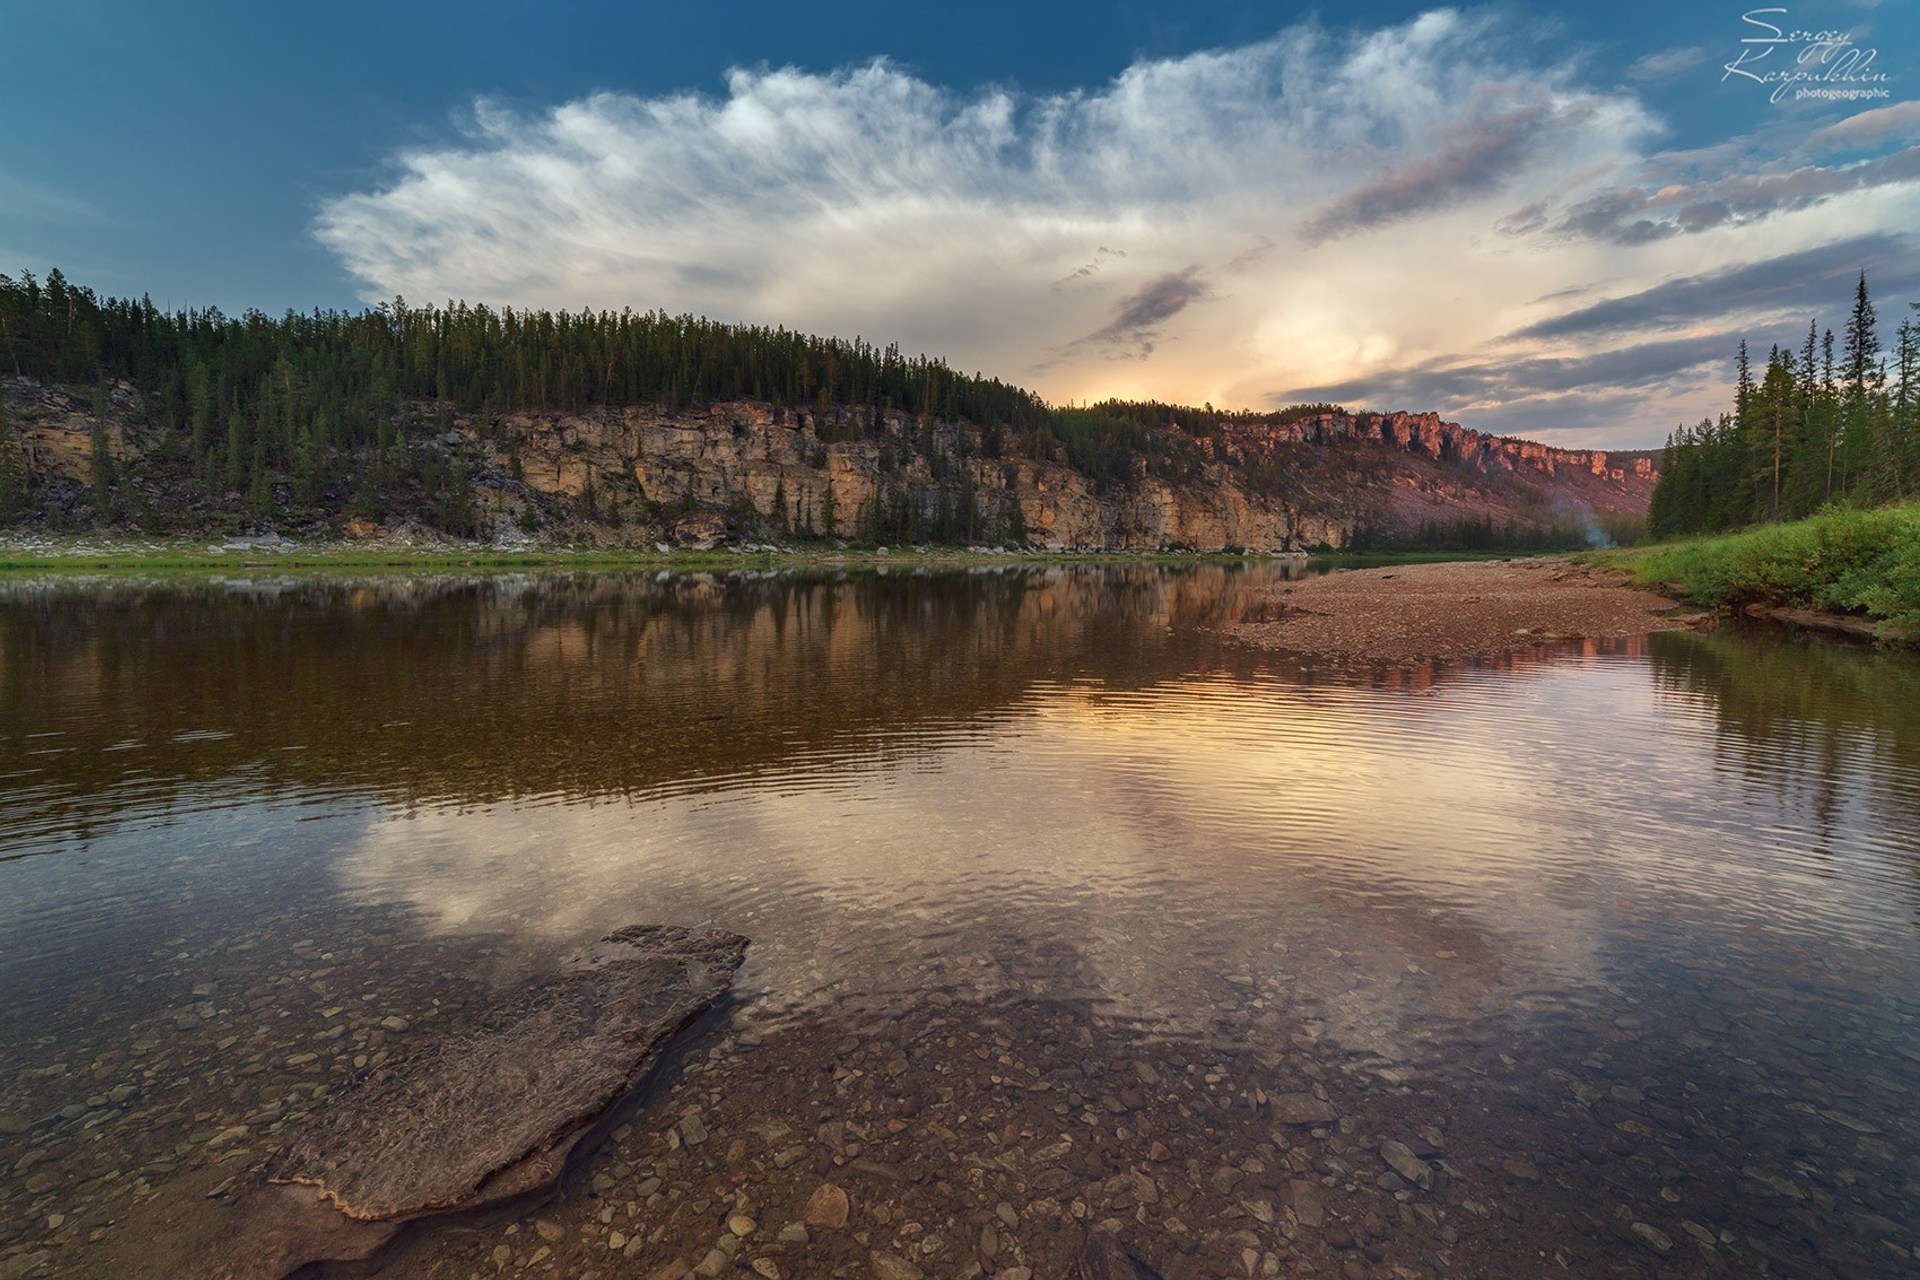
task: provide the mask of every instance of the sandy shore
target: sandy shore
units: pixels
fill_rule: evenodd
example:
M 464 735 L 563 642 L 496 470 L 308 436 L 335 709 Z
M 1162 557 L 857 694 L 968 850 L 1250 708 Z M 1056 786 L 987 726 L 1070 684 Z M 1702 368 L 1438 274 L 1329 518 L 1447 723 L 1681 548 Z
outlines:
M 1227 632 L 1244 643 L 1337 659 L 1394 663 L 1487 656 L 1523 647 L 1581 639 L 1605 639 L 1694 626 L 1704 617 L 1656 593 L 1632 587 L 1621 572 L 1555 558 L 1404 565 L 1335 573 L 1282 586 L 1258 604 Z

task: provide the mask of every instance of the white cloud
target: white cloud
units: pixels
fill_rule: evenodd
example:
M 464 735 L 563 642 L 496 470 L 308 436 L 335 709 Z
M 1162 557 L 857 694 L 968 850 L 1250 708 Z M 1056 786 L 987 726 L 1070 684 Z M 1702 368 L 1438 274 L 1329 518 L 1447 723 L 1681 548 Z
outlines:
M 627 803 L 458 808 L 425 804 L 374 822 L 330 865 L 346 897 L 369 906 L 401 905 L 423 929 L 515 933 L 538 951 L 636 921 L 713 922 L 753 936 L 749 967 L 736 991 L 753 1020 L 827 1008 L 852 988 L 878 1000 L 945 987 L 1017 988 L 1042 975 L 1052 991 L 1096 996 L 1107 1011 L 1189 1033 L 1218 1012 L 1222 973 L 1258 972 L 1275 936 L 1292 943 L 1287 969 L 1313 991 L 1341 990 L 1336 1030 L 1392 1026 L 1409 1012 L 1397 980 L 1434 915 L 1355 906 L 1339 888 L 1346 875 L 1439 902 L 1463 881 L 1485 886 L 1472 907 L 1450 904 L 1446 927 L 1539 982 L 1592 975 L 1606 912 L 1561 902 L 1550 874 L 1515 866 L 1504 851 L 1561 847 L 1588 834 L 1563 806 L 1502 784 L 1542 772 L 1505 763 L 1522 748 L 1482 709 L 1462 705 L 1453 738 L 1484 747 L 1471 757 L 1419 751 L 1386 767 L 1394 735 L 1362 732 L 1382 712 L 1368 702 L 1272 689 L 1190 687 L 1185 702 L 1141 704 L 1081 687 L 1021 704 L 995 741 L 931 744 L 903 767 L 895 749 L 835 759 L 831 778 L 803 767 L 776 785 L 724 785 Z M 1644 711 L 1655 693 L 1646 680 L 1571 683 L 1546 671 L 1529 680 L 1535 695 L 1603 703 L 1614 717 Z M 1630 900 L 1648 864 L 1620 846 L 1607 863 L 1620 888 L 1596 901 Z M 1204 967 L 1190 965 L 1192 926 L 1167 917 L 1168 895 L 1211 924 Z M 1445 978 L 1447 1003 L 1497 998 L 1476 973 Z M 1224 701 L 1262 707 L 1271 730 L 1250 738 L 1247 718 L 1221 714 Z M 1050 953 L 1035 969 L 1026 938 L 1070 939 L 1071 962 Z M 1176 888 L 1168 889 L 1168 833 L 1183 853 Z M 1408 813 L 1436 814 L 1431 830 L 1409 822 Z
M 326 203 L 316 231 L 377 298 L 402 293 L 418 301 L 454 297 L 529 305 L 658 308 L 884 340 L 1028 384 L 1057 401 L 1118 395 L 1235 405 L 1463 356 L 1498 357 L 1508 334 L 1542 318 L 1541 298 L 1570 289 L 1630 294 L 1666 279 L 1819 244 L 1819 174 L 1804 175 L 1810 203 L 1643 245 L 1543 233 L 1589 202 L 1622 193 L 1652 203 L 1658 124 L 1630 90 L 1587 88 L 1567 66 L 1539 66 L 1508 50 L 1493 18 L 1439 10 L 1402 25 L 1344 38 L 1304 25 L 1252 45 L 1133 65 L 1107 85 L 1055 96 L 941 90 L 884 61 L 822 75 L 790 68 L 730 71 L 724 97 L 598 95 L 531 115 L 480 102 L 464 137 L 401 155 L 390 185 Z M 1673 425 L 1663 404 L 1656 419 L 1622 422 L 1615 445 L 1657 440 Z M 1510 402 L 1486 398 L 1431 405 L 1469 422 Z M 1548 433 L 1566 424 L 1512 420 L 1502 426 Z M 1573 355 L 1533 342 L 1527 356 Z M 1876 195 L 1839 188 L 1831 202 Z
M 1627 69 L 1627 76 L 1637 80 L 1658 80 L 1667 78 L 1697 66 L 1706 61 L 1709 51 L 1703 46 L 1686 46 L 1657 51 L 1642 56 Z

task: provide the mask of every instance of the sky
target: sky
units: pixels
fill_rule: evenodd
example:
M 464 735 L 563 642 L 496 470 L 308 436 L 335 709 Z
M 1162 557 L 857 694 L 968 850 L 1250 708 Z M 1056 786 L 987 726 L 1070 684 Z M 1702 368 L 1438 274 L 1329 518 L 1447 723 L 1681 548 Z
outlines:
M 307 310 L 392 299 L 685 312 L 890 343 L 1036 389 L 1058 404 L 1120 396 L 1258 410 L 1306 400 L 1437 412 L 1468 426 L 1572 446 L 1643 447 L 1725 405 L 1736 343 L 1799 345 L 1810 319 L 1838 331 L 1864 269 L 1888 339 L 1920 284 L 1920 2 L 1856 0 L 1434 7 L 1377 1 L 1314 7 L 1233 0 L 801 5 L 757 0 L 267 5 L 208 0 L 0 0 L 0 271 L 61 269 L 75 281 L 164 305 Z

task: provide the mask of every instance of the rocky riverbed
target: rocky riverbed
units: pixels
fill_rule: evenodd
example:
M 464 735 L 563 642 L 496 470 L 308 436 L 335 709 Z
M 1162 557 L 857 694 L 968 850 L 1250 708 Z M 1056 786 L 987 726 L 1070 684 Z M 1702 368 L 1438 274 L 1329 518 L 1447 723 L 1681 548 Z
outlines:
M 1227 632 L 1242 643 L 1335 659 L 1396 663 L 1484 657 L 1535 645 L 1620 638 L 1698 625 L 1707 617 L 1654 593 L 1628 585 L 1624 573 L 1557 558 L 1415 564 L 1337 573 L 1282 586 L 1258 602 Z
M 1171 1280 L 1270 1276 L 1413 1277 L 1900 1275 L 1916 1261 L 1902 1180 L 1912 1176 L 1896 1135 L 1822 1095 L 1818 1081 L 1747 1067 L 1748 1084 L 1795 1095 L 1761 1132 L 1721 1090 L 1706 1037 L 1694 1034 L 1701 1072 L 1680 1081 L 1647 1076 L 1646 1021 L 1627 1014 L 1569 1033 L 1543 1077 L 1536 1045 L 1463 1042 L 1432 1058 L 1398 1063 L 1340 1051 L 1299 1031 L 1277 1045 L 1250 1005 L 1223 1041 L 1145 1043 L 1091 1013 L 1034 1001 L 983 1007 L 935 996 L 907 1015 L 867 1029 L 813 1025 L 752 1043 L 724 1035 L 688 1060 L 665 1094 L 644 1108 L 574 1192 L 528 1222 L 427 1241 L 398 1263 L 395 1275 L 456 1276 L 522 1272 L 573 1276 L 968 1277 L 1063 1277 L 1087 1230 L 1113 1233 Z M 1771 1152 L 1737 1154 L 1739 1132 Z
M 497 1220 L 424 1230 L 387 1263 L 389 1276 L 877 1277 L 1062 1277 L 1090 1231 L 1112 1233 L 1170 1280 L 1289 1276 L 1430 1280 L 1445 1276 L 1897 1276 L 1914 1267 L 1915 1134 L 1903 1092 L 1913 1061 L 1868 1064 L 1862 1093 L 1843 1094 L 1815 1059 L 1765 1047 L 1779 1022 L 1835 1013 L 1815 976 L 1803 989 L 1765 989 L 1742 980 L 1737 957 L 1687 995 L 1711 1011 L 1684 1018 L 1622 999 L 1464 1019 L 1453 1032 L 1394 1049 L 1303 1011 L 1298 992 L 1351 982 L 1357 1000 L 1377 1001 L 1382 985 L 1417 1001 L 1488 959 L 1439 949 L 1388 974 L 1363 955 L 1299 954 L 1277 939 L 1212 987 L 1200 1034 L 1155 1032 L 1082 1000 L 952 986 L 864 1016 L 809 1015 L 761 1023 L 740 1009 L 704 1022 L 551 1202 Z M 5 1085 L 2 1276 L 169 1276 L 195 1245 L 229 1237 L 236 1193 L 320 1102 L 425 1026 L 482 1015 L 487 983 L 449 956 L 374 932 L 343 948 L 180 945 L 199 971 L 272 960 L 256 983 L 205 982 L 174 999 L 164 969 L 128 995 L 155 1008 L 123 1041 L 44 1045 Z M 379 979 L 393 963 L 436 981 L 403 994 Z
M 635 919 L 726 929 L 755 939 L 727 1001 L 693 1025 L 547 1200 L 417 1230 L 386 1263 L 391 1277 L 743 1276 L 1071 1280 L 1088 1236 L 1116 1240 L 1165 1278 L 1910 1277 L 1920 1266 L 1920 955 L 1915 948 L 1920 702 L 1900 657 L 1723 632 L 1512 652 L 1497 660 L 1337 670 L 1223 640 L 1221 624 L 1293 582 L 1201 569 L 857 580 L 356 585 L 350 593 L 145 592 L 69 608 L 36 589 L 10 606 L 0 947 L 0 1277 L 170 1277 L 245 1221 L 245 1193 L 354 1081 L 432 1040 L 470 1032 L 560 957 Z

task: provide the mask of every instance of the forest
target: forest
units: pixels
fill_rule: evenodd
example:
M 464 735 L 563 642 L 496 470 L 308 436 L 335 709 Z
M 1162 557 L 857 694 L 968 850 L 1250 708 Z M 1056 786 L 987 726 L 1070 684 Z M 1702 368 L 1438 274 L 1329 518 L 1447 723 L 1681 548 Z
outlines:
M 847 537 L 870 543 L 1026 543 L 1020 504 L 984 496 L 975 478 L 993 460 L 1046 462 L 1072 468 L 1100 494 L 1130 493 L 1148 477 L 1179 487 L 1199 481 L 1213 460 L 1228 458 L 1242 490 L 1284 504 L 1323 503 L 1342 512 L 1366 508 L 1358 492 L 1381 481 L 1313 452 L 1240 458 L 1232 444 L 1245 427 L 1275 427 L 1341 407 L 1310 403 L 1254 413 L 1140 400 L 1052 406 L 1032 391 L 889 346 L 653 311 L 544 311 L 452 303 L 416 307 L 401 298 L 363 309 L 228 315 L 217 309 L 162 310 L 148 298 L 111 297 L 70 281 L 58 270 L 0 277 L 0 378 L 15 379 L 15 402 L 56 387 L 95 432 L 84 478 L 56 480 L 16 446 L 0 402 L 0 523 L 72 530 L 133 527 L 151 533 L 220 527 L 233 532 L 281 523 L 297 529 L 412 521 L 461 538 L 486 534 L 500 492 L 519 494 L 518 527 L 533 533 L 584 525 L 630 533 L 691 517 L 695 498 L 648 497 L 628 474 L 591 470 L 576 502 L 526 488 L 520 462 L 529 417 L 649 405 L 677 414 L 740 401 L 772 405 L 811 429 L 810 467 L 825 468 L 827 445 L 860 441 L 882 477 L 877 494 L 854 511 L 775 490 L 771 506 L 736 493 L 703 499 L 735 540 Z M 1588 524 L 1555 519 L 1549 506 L 1527 499 L 1496 520 L 1436 517 L 1418 530 L 1354 534 L 1387 545 L 1530 549 L 1590 542 Z M 141 446 L 131 452 L 108 444 L 113 421 L 137 423 Z M 474 450 L 446 444 L 459 427 L 478 438 Z
M 575 412 L 589 406 L 651 403 L 679 408 L 740 399 L 811 409 L 823 440 L 882 436 L 884 414 L 978 426 L 985 454 L 1016 453 L 1073 467 L 1108 489 L 1149 473 L 1176 484 L 1197 476 L 1203 457 L 1193 441 L 1234 416 L 1155 403 L 1053 408 L 1031 391 L 886 346 L 658 312 L 555 312 L 469 305 L 413 306 L 400 297 L 367 310 L 228 316 L 217 309 L 162 311 L 151 300 L 104 297 L 54 271 L 44 277 L 0 275 L 0 373 L 82 387 L 132 383 L 157 404 L 173 458 L 213 493 L 239 492 L 264 512 L 278 483 L 309 502 L 344 488 L 364 488 L 419 464 L 405 436 L 430 434 L 436 423 L 408 410 L 426 404 L 480 418 L 526 410 Z M 0 474 L 0 518 L 21 513 L 20 477 Z M 460 476 L 426 477 L 436 489 L 458 489 Z M 1185 434 L 1157 429 L 1178 418 Z
M 1650 513 L 1650 531 L 1660 538 L 1716 532 L 1802 518 L 1834 503 L 1868 508 L 1920 496 L 1920 329 L 1913 314 L 1902 317 L 1890 351 L 1883 350 L 1865 273 L 1861 273 L 1837 352 L 1834 331 L 1812 320 L 1797 350 L 1773 346 L 1757 374 L 1746 341 L 1738 346 L 1733 408 L 1669 436 Z

